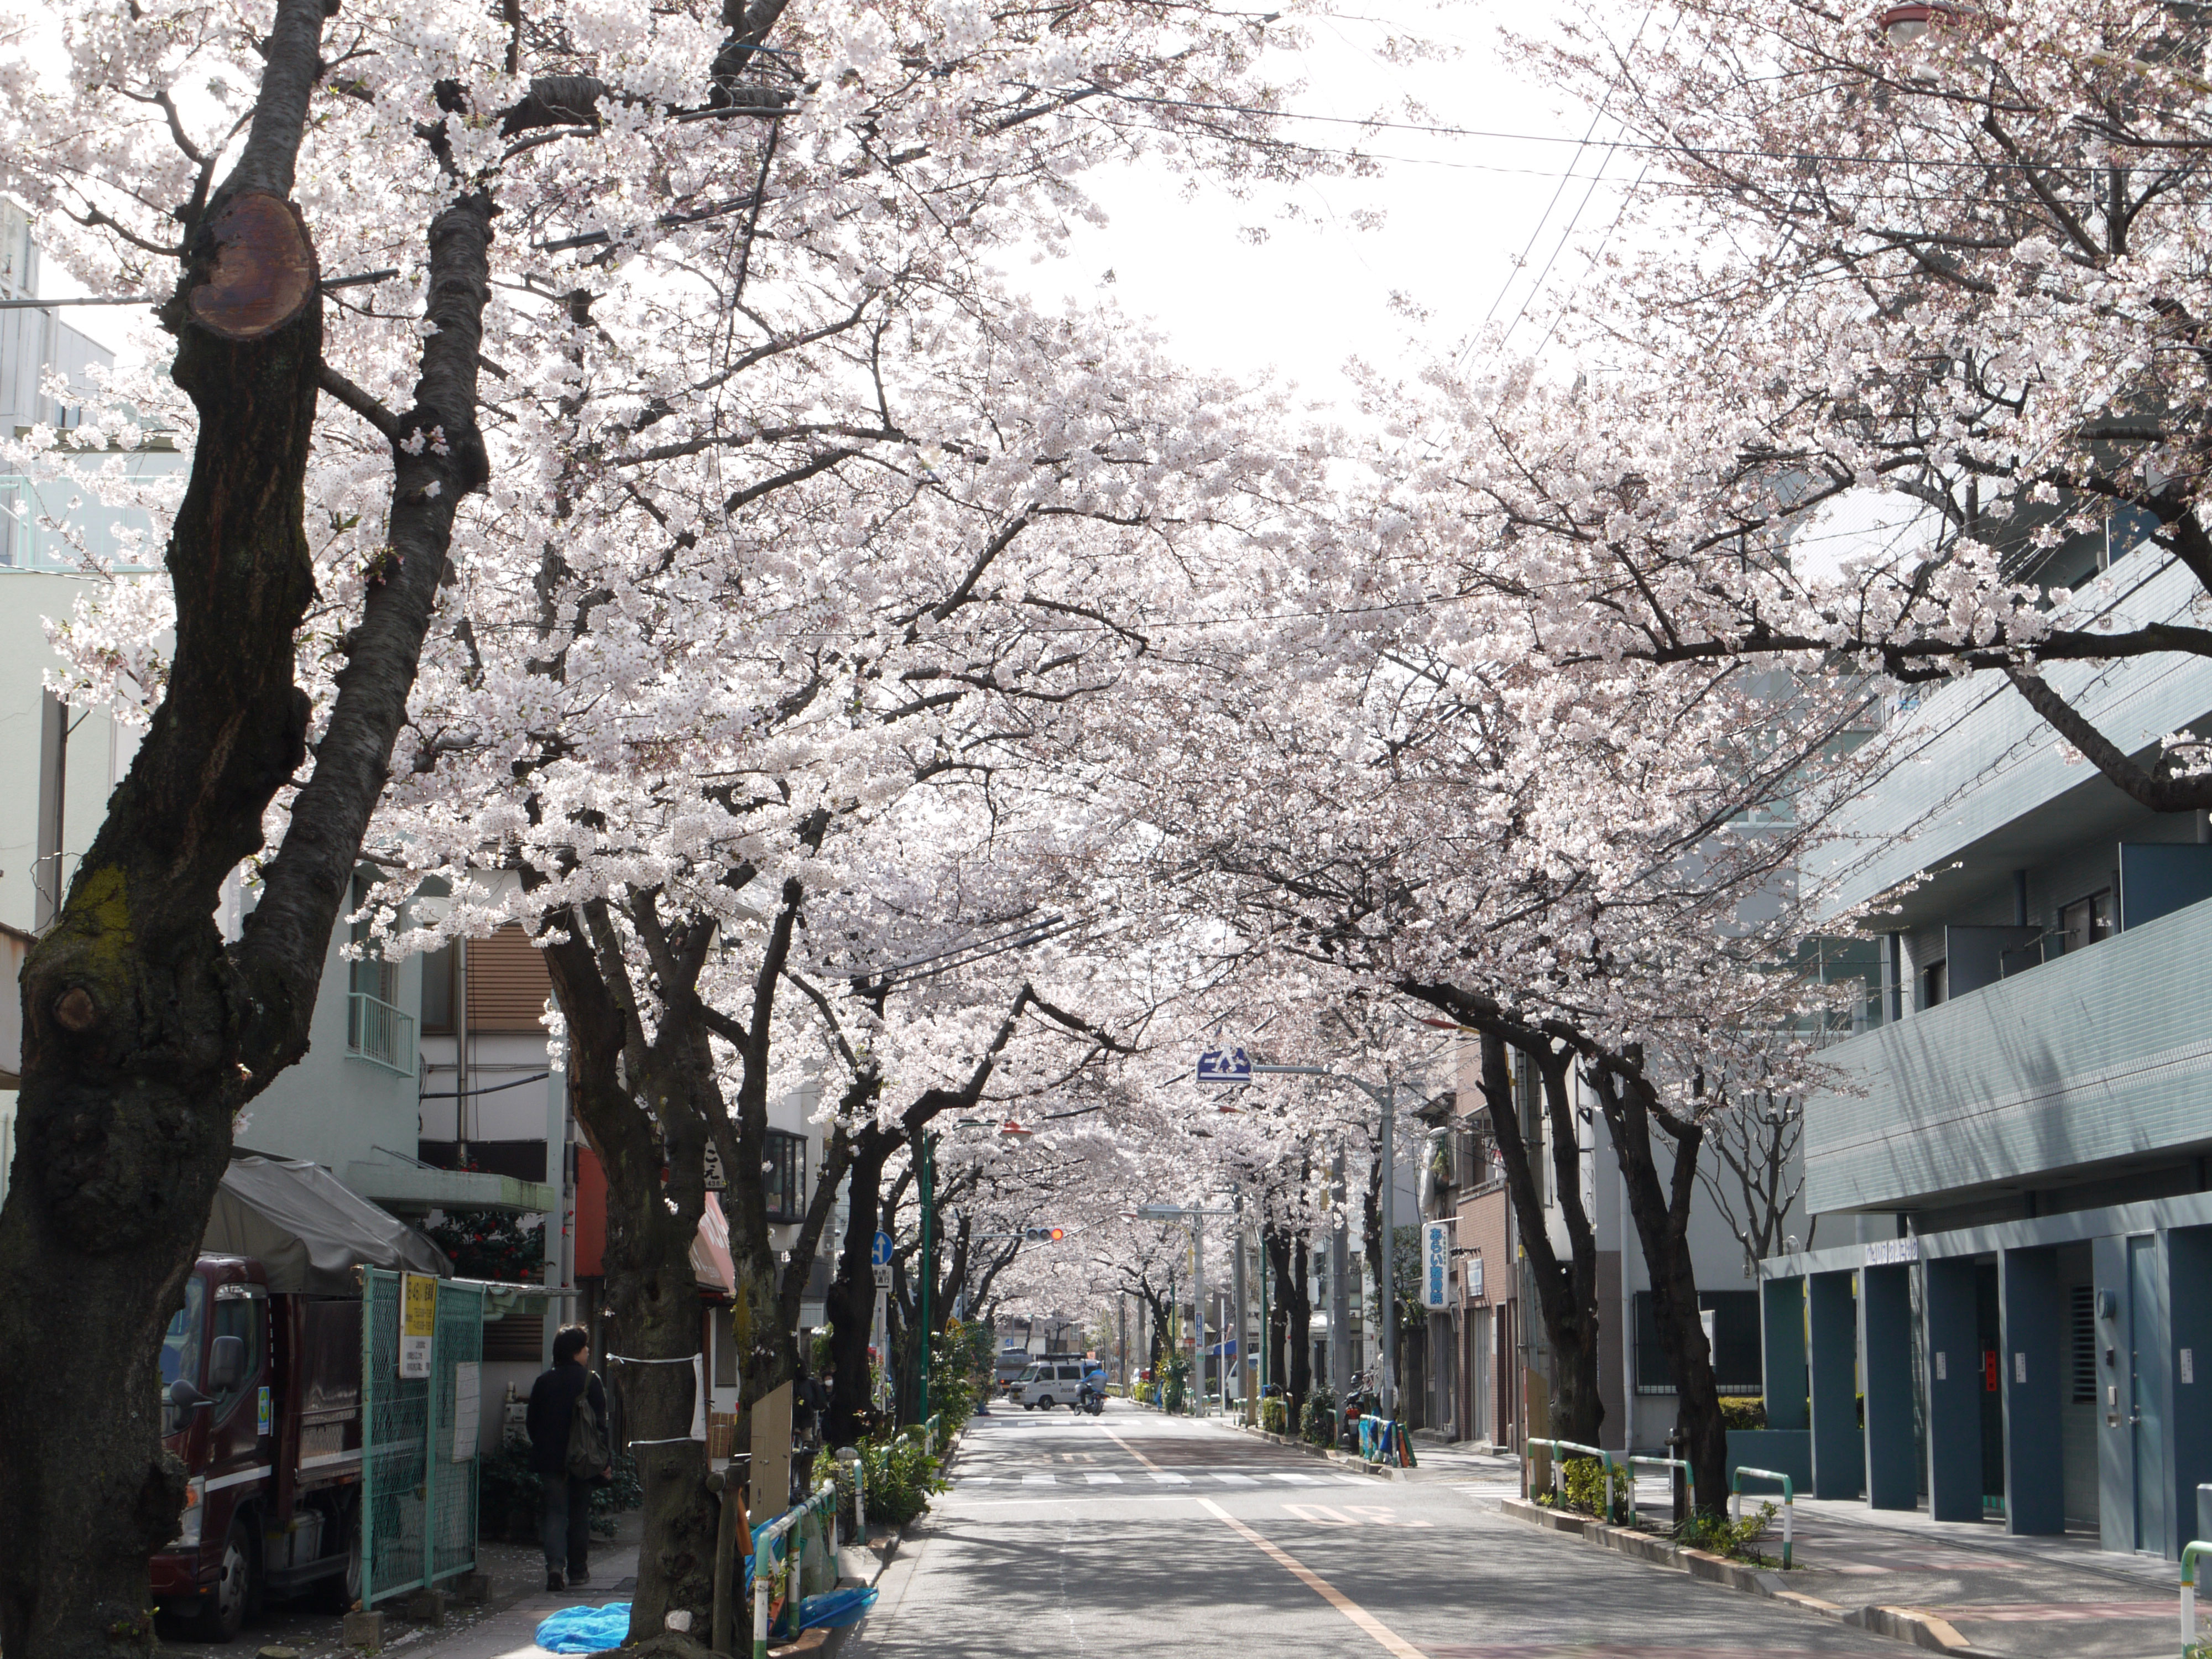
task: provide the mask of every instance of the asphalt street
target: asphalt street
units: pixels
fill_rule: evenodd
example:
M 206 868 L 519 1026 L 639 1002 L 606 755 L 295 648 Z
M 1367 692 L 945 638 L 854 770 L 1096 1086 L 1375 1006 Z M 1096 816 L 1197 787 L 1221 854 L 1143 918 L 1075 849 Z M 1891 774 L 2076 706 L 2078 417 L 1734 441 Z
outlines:
M 910 1537 L 884 1582 L 879 1604 L 845 1651 L 878 1659 L 1157 1655 L 1164 1652 L 1467 1659 L 1810 1659 L 1814 1656 L 1899 1656 L 1904 1646 L 1787 1607 L 1663 1572 L 1503 1518 L 1496 1502 L 1513 1487 L 1481 1468 L 1426 1469 L 1419 1480 L 1383 1481 L 1214 1425 L 1163 1417 L 1115 1401 L 1102 1419 L 999 1408 L 970 1424 L 953 1469 L 954 1486 Z

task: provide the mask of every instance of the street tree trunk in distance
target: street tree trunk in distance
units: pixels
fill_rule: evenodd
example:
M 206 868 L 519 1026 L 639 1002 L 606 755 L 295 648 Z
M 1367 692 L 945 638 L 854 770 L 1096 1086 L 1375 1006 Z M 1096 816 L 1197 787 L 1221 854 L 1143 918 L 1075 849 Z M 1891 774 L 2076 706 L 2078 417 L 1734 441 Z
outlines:
M 1646 1261 L 1659 1335 L 1675 1380 L 1683 1455 L 1692 1464 L 1700 1512 L 1724 1515 L 1728 1498 L 1726 1430 L 1701 1315 L 1687 1230 L 1698 1188 L 1697 1168 L 1705 1130 L 1700 1121 L 1667 1109 L 1634 1058 L 1601 1057 L 1591 1065 L 1591 1080 L 1613 1138 L 1632 1218 Z M 1670 1168 L 1662 1176 L 1653 1133 L 1655 1123 L 1673 1144 Z
M 1482 1031 L 1480 1084 L 1512 1202 L 1519 1239 L 1530 1267 L 1540 1316 L 1554 1359 L 1552 1437 L 1595 1445 L 1605 1416 L 1599 1381 L 1599 1322 L 1595 1230 L 1582 1203 L 1578 1137 L 1571 1091 L 1572 1060 L 1538 1037 L 1518 1049 L 1524 1063 L 1537 1068 L 1552 1152 L 1554 1189 L 1570 1242 L 1569 1259 L 1562 1262 L 1553 1247 L 1506 1058 L 1506 1039 L 1492 1030 Z
M 1310 1300 L 1308 1244 L 1305 1237 L 1270 1225 L 1262 1235 L 1276 1285 L 1276 1298 L 1270 1310 L 1271 1374 L 1281 1381 L 1285 1394 L 1290 1425 L 1294 1432 L 1301 1426 L 1304 1405 L 1311 1389 Z
M 315 586 L 303 516 L 317 395 L 343 383 L 324 365 L 320 272 L 308 228 L 289 197 L 319 61 L 325 0 L 282 0 L 266 40 L 257 108 L 234 170 L 210 194 L 217 155 L 205 155 L 181 243 L 182 278 L 161 319 L 178 340 L 171 374 L 200 416 L 191 472 L 166 553 L 178 617 L 166 695 L 49 931 L 33 948 L 22 975 L 24 1049 L 15 1176 L 0 1224 L 0 1645 L 12 1659 L 60 1659 L 149 1649 L 147 1557 L 177 1534 L 184 1475 L 160 1449 L 157 1352 L 204 1232 L 237 1111 L 304 1053 L 330 939 L 390 763 L 461 500 L 487 476 L 474 410 L 491 212 L 481 195 L 457 198 L 431 227 L 425 338 L 415 409 L 396 416 L 349 386 L 343 400 L 392 444 L 392 568 L 365 599 L 311 777 L 294 799 L 285 843 L 263 866 L 261 900 L 238 943 L 226 946 L 212 919 L 225 878 L 263 847 L 263 814 L 305 760 L 309 701 L 295 683 L 298 629 Z

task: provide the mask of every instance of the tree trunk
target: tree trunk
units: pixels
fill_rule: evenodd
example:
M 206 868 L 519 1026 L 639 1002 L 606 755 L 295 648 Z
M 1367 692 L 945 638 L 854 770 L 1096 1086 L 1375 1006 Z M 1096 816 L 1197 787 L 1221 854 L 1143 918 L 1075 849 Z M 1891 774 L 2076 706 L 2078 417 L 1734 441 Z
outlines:
M 641 1637 L 662 1632 L 669 1612 L 689 1611 L 697 1630 L 711 1617 L 717 1501 L 706 1486 L 706 1447 L 690 1437 L 695 1413 L 691 1359 L 702 1352 L 702 1309 L 690 1251 L 704 1208 L 704 1127 L 695 1113 L 671 1109 L 657 1118 L 645 1103 L 686 1101 L 691 1080 L 676 1063 L 688 1050 L 672 1021 L 665 1018 L 648 1048 L 617 950 L 605 949 L 610 920 L 603 901 L 592 901 L 578 918 L 559 917 L 560 938 L 541 938 L 541 949 L 569 1032 L 568 1079 L 575 1114 L 607 1175 L 607 1234 L 603 1258 L 607 1297 L 606 1351 L 598 1361 L 622 1393 L 626 1434 L 642 1486 L 643 1533 L 630 1629 Z
M 1703 1136 L 1702 1126 L 1665 1111 L 1638 1071 L 1605 1065 L 1593 1074 L 1624 1179 L 1630 1212 L 1646 1261 L 1658 1332 L 1676 1382 L 1679 1431 L 1684 1440 L 1683 1456 L 1692 1464 L 1699 1511 L 1716 1516 L 1726 1513 L 1728 1500 L 1726 1432 L 1708 1343 L 1705 1335 L 1687 1231 L 1697 1188 L 1697 1167 Z M 1663 1180 L 1656 1166 L 1651 1119 L 1659 1114 L 1674 1142 L 1672 1168 Z
M 884 1163 L 897 1143 L 895 1138 L 872 1124 L 857 1138 L 848 1183 L 848 1218 L 838 1267 L 829 1294 L 834 1367 L 826 1438 L 832 1447 L 854 1444 L 864 1437 L 866 1417 L 872 1406 L 868 1347 L 872 1332 L 875 1289 L 872 1254 L 874 1236 L 880 1225 L 881 1180 Z
M 1305 1238 L 1270 1227 L 1263 1236 L 1276 1286 L 1275 1300 L 1271 1311 L 1271 1373 L 1281 1382 L 1286 1400 L 1289 1423 L 1296 1432 L 1311 1385 L 1310 1317 L 1308 1251 Z
M 1524 1060 L 1539 1067 L 1553 1146 L 1554 1178 L 1570 1243 L 1569 1261 L 1561 1263 L 1553 1248 L 1506 1064 L 1504 1039 L 1492 1031 L 1482 1034 L 1481 1086 L 1494 1138 L 1500 1152 L 1523 1252 L 1529 1264 L 1540 1317 L 1554 1361 L 1552 1437 L 1595 1445 L 1605 1416 L 1599 1381 L 1595 1235 L 1581 1202 L 1578 1138 L 1568 1085 L 1571 1060 L 1551 1054 L 1548 1043 L 1540 1054 L 1522 1050 Z
M 304 1053 L 331 933 L 386 770 L 445 562 L 455 506 L 485 471 L 474 417 L 477 342 L 486 286 L 489 204 L 465 198 L 433 225 L 429 320 L 416 411 L 377 422 L 395 445 L 392 540 L 404 555 L 365 602 L 325 736 L 242 939 L 227 949 L 210 918 L 226 876 L 261 846 L 264 811 L 302 762 L 309 705 L 293 681 L 298 626 L 314 587 L 304 526 L 304 480 L 323 370 L 318 262 L 305 222 L 287 198 L 319 54 L 323 0 L 283 0 L 264 47 L 266 65 L 252 125 L 236 167 L 186 233 L 184 277 L 161 316 L 179 340 L 172 374 L 201 415 L 192 471 L 166 554 L 179 616 L 168 690 L 49 932 L 33 948 L 21 979 L 25 1036 L 16 1178 L 0 1223 L 0 1645 L 12 1659 L 52 1659 L 148 1648 L 146 1558 L 177 1533 L 183 1472 L 159 1447 L 156 1354 L 202 1237 L 238 1109 Z M 414 423 L 447 426 L 450 453 L 408 457 L 396 445 Z

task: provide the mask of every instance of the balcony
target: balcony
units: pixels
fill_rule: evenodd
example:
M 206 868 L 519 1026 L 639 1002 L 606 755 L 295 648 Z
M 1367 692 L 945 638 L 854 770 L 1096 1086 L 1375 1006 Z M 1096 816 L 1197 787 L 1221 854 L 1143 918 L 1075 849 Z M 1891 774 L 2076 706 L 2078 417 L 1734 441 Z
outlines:
M 1929 1195 L 2212 1142 L 2212 1114 L 2203 1076 L 2212 1066 L 2212 980 L 2203 969 L 2212 945 L 2212 902 L 2192 902 L 2088 946 L 1960 994 L 1936 1007 L 1826 1047 L 1821 1057 L 1838 1070 L 1840 1086 L 1807 1103 L 1807 1206 L 1813 1212 L 1860 1208 L 1906 1208 Z
M 412 1016 L 364 991 L 349 992 L 347 1044 L 349 1055 L 379 1066 L 411 1078 L 416 1073 L 415 1023 Z

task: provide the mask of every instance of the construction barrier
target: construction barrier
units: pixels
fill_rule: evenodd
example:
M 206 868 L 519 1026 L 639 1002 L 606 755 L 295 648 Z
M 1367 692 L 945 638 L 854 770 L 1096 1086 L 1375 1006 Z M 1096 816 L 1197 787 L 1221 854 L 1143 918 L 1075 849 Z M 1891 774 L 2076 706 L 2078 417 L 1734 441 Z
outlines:
M 753 1552 L 750 1563 L 753 1603 L 753 1659 L 766 1659 L 772 1619 L 787 1606 L 794 1608 L 804 1595 L 801 1577 L 805 1554 L 805 1535 L 801 1532 L 799 1547 L 793 1550 L 786 1541 L 811 1513 L 827 1516 L 830 1576 L 834 1584 L 837 1539 L 838 1492 L 835 1481 L 820 1487 L 805 1502 L 774 1520 L 753 1529 Z
M 1786 1571 L 1792 1565 L 1794 1500 L 1794 1483 L 1789 1474 L 1778 1472 L 1739 1466 L 1731 1474 L 1731 1521 L 1740 1522 L 1741 1502 L 1741 1481 L 1745 1477 L 1780 1482 L 1784 1491 L 1784 1545 L 1782 1565 Z

